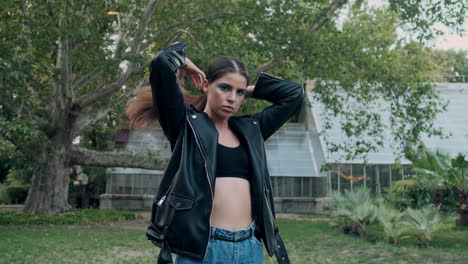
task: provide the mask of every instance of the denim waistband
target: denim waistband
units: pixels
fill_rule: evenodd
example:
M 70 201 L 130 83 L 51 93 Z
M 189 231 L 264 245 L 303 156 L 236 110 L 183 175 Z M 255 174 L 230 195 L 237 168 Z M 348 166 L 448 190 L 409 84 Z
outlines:
M 251 225 L 248 228 L 244 229 L 234 230 L 232 231 L 212 226 L 211 229 L 211 238 L 228 241 L 237 242 L 242 241 L 249 238 L 254 235 L 256 224 L 254 220 Z

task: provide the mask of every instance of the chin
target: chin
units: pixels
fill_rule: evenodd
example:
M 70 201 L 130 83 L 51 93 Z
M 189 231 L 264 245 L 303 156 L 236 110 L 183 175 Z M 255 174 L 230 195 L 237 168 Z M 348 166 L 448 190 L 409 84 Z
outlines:
M 232 112 L 229 112 L 222 111 L 218 112 L 218 115 L 219 117 L 227 119 L 234 115 L 235 115 L 236 111 Z

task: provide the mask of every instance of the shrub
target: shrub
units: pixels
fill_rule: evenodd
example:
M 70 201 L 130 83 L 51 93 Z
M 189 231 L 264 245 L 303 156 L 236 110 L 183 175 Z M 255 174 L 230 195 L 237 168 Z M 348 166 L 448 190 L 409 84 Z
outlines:
M 1 203 L 12 204 L 12 203 L 17 204 L 23 204 L 26 199 L 28 193 L 29 187 L 29 185 L 2 185 L 2 187 L 0 187 L 0 201 Z
M 138 218 L 137 213 L 114 210 L 79 209 L 78 209 L 65 213 L 50 215 L 37 215 L 17 212 L 15 211 L 0 211 L 0 225 L 18 225 L 41 224 L 82 224 L 97 223 L 118 221 L 127 220 L 132 220 Z
M 333 215 L 337 217 L 339 222 L 337 225 L 340 225 L 345 233 L 350 233 L 358 234 L 362 237 L 367 238 L 367 226 L 375 221 L 376 217 L 376 207 L 373 203 L 373 199 L 369 189 L 365 187 L 360 187 L 353 190 L 345 190 L 344 194 L 337 192 L 332 193 L 332 201 L 331 206 L 334 210 Z
M 0 204 L 4 204 L 9 203 L 9 201 L 6 191 L 6 186 L 4 184 L 0 184 Z
M 417 180 L 411 179 L 406 179 L 404 180 L 394 181 L 389 188 L 386 189 L 385 200 L 397 209 L 404 210 L 409 207 L 414 208 L 420 208 L 424 207 L 433 203 L 433 189 L 421 184 Z
M 432 205 L 427 206 L 419 209 L 408 208 L 406 212 L 407 218 L 404 224 L 408 226 L 413 231 L 416 233 L 418 246 L 423 246 L 430 247 L 432 244 L 433 233 L 442 228 L 445 218 L 449 218 L 454 219 L 454 215 L 452 214 L 444 217 L 439 209 Z
M 377 218 L 383 227 L 386 239 L 389 243 L 397 246 L 402 235 L 405 230 L 405 226 L 403 225 L 405 213 L 402 211 L 394 208 L 389 204 L 385 202 L 381 202 L 377 211 Z

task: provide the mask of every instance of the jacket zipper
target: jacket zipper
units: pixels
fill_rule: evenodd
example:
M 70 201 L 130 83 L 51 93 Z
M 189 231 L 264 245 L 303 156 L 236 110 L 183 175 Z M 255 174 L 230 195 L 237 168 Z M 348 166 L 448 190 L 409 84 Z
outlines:
M 270 189 L 266 188 L 266 198 L 265 196 L 266 200 L 267 208 L 270 218 L 269 216 L 270 220 L 270 222 L 271 222 L 274 228 L 274 220 L 270 204 L 269 197 L 269 190 Z
M 205 170 L 207 179 L 209 183 L 210 187 L 210 191 L 212 200 L 212 206 L 210 212 L 210 218 L 211 220 L 211 215 L 213 208 L 213 201 L 214 199 L 212 187 L 213 187 L 210 179 L 207 167 L 206 157 L 204 152 L 199 142 L 198 136 L 195 131 L 192 124 L 188 118 L 187 119 L 187 120 L 191 128 L 195 138 L 196 143 L 199 149 L 203 159 L 204 163 Z M 207 243 L 205 247 L 204 259 L 206 257 L 208 246 L 210 240 L 211 234 L 211 225 L 209 229 L 209 230 Z
M 171 182 L 171 183 L 167 189 L 165 193 L 160 199 L 157 204 L 159 207 L 163 204 L 166 199 L 168 194 L 172 188 L 175 182 L 176 177 L 174 176 Z

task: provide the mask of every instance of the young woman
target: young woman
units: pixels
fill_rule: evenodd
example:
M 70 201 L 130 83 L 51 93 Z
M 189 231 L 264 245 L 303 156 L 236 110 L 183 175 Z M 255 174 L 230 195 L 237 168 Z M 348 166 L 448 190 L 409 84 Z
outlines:
M 162 51 L 151 61 L 150 74 L 151 94 L 143 92 L 128 104 L 127 113 L 131 123 L 140 126 L 151 118 L 157 118 L 171 145 L 172 155 L 153 205 L 151 221 L 146 234 L 153 243 L 161 248 L 158 263 L 172 263 L 171 252 L 178 254 L 176 263 L 263 263 L 263 244 L 271 257 L 275 253 L 279 263 L 290 263 L 274 222 L 275 218 L 271 185 L 267 168 L 264 142 L 298 110 L 303 100 L 303 89 L 300 85 L 262 73 L 254 86 L 248 86 L 249 80 L 245 65 L 239 60 L 229 57 L 219 57 L 210 65 L 206 74 L 194 65 L 185 55 L 185 44 L 176 43 Z M 234 116 L 246 97 L 267 100 L 273 104 L 257 114 L 243 116 Z M 193 84 L 204 91 L 206 95 L 198 98 L 188 96 L 182 88 L 185 75 Z M 152 96 L 152 103 L 146 104 L 148 96 Z

